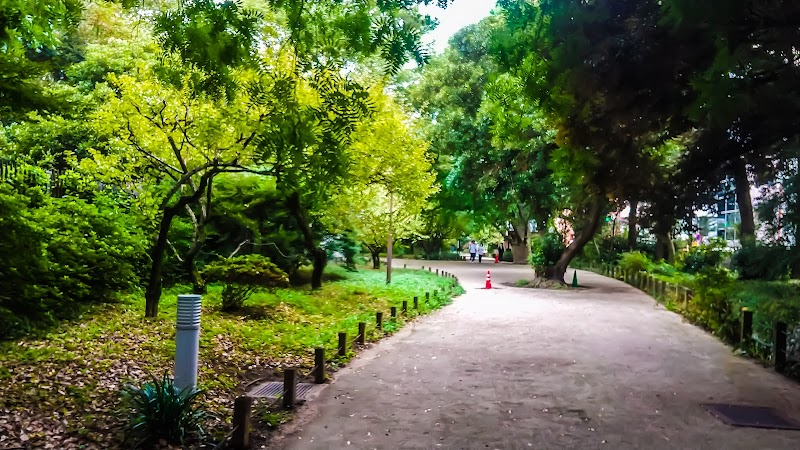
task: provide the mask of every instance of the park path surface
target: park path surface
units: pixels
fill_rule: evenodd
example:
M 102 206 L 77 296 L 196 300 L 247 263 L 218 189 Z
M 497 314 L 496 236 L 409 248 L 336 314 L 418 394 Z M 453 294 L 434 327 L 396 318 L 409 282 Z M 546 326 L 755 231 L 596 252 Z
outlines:
M 653 299 L 622 282 L 579 270 L 580 290 L 549 290 L 516 288 L 502 285 L 533 276 L 529 267 L 487 263 L 406 261 L 410 267 L 429 266 L 456 274 L 467 292 L 448 307 L 408 325 L 404 330 L 366 351 L 303 408 L 300 416 L 275 447 L 294 449 L 603 449 L 800 449 L 800 432 L 729 427 L 698 406 L 702 402 L 748 404 L 773 407 L 800 420 L 800 385 L 754 363 L 733 355 L 730 348 L 658 305 Z M 492 269 L 493 290 L 482 290 L 487 269 Z

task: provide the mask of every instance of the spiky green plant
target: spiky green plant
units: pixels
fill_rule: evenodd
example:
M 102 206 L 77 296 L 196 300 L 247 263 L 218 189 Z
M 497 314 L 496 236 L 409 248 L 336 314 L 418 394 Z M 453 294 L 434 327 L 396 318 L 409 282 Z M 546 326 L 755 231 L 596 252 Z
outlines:
M 140 386 L 128 385 L 123 390 L 123 395 L 132 410 L 132 415 L 126 439 L 135 448 L 142 448 L 151 446 L 156 442 L 163 439 L 170 443 L 183 445 L 188 440 L 201 437 L 204 433 L 203 424 L 206 414 L 203 410 L 196 408 L 196 401 L 202 390 L 191 388 L 180 389 L 174 385 L 174 381 L 166 371 L 160 379 L 153 377 L 152 381 Z

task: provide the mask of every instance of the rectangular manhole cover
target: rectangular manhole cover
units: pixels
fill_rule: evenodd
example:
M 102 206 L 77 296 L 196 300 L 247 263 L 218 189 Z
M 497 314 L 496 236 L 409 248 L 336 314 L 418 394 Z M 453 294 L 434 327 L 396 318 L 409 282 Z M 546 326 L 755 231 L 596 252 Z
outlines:
M 247 394 L 251 397 L 273 399 L 281 398 L 283 393 L 283 382 L 268 382 L 257 386 Z M 315 385 L 308 383 L 298 383 L 296 387 L 296 400 L 306 400 L 307 395 L 311 392 Z
M 786 417 L 776 410 L 772 408 L 741 405 L 717 404 L 702 404 L 710 413 L 726 424 L 734 426 L 774 429 L 795 430 L 800 430 L 800 424 L 797 423 Z

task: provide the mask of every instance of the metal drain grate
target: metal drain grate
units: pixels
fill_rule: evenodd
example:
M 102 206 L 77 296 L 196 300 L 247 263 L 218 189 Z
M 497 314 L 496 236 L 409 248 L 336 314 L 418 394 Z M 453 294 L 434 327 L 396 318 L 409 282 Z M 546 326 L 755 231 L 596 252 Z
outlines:
M 283 391 L 283 382 L 268 382 L 257 386 L 248 394 L 250 397 L 276 399 L 282 397 Z M 308 383 L 298 383 L 296 387 L 296 400 L 305 400 L 308 395 L 313 389 L 315 385 Z
M 702 406 L 721 421 L 729 425 L 743 427 L 792 430 L 800 430 L 800 424 L 797 423 L 786 417 L 776 410 L 772 408 L 741 405 L 719 404 L 702 404 Z

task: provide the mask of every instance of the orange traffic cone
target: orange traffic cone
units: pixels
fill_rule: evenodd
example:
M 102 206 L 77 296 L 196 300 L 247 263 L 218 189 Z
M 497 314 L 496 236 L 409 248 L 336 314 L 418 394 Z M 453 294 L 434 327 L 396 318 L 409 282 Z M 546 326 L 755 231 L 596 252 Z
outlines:
M 486 283 L 485 284 L 485 289 L 490 289 L 492 288 L 491 281 L 490 271 L 487 271 Z

